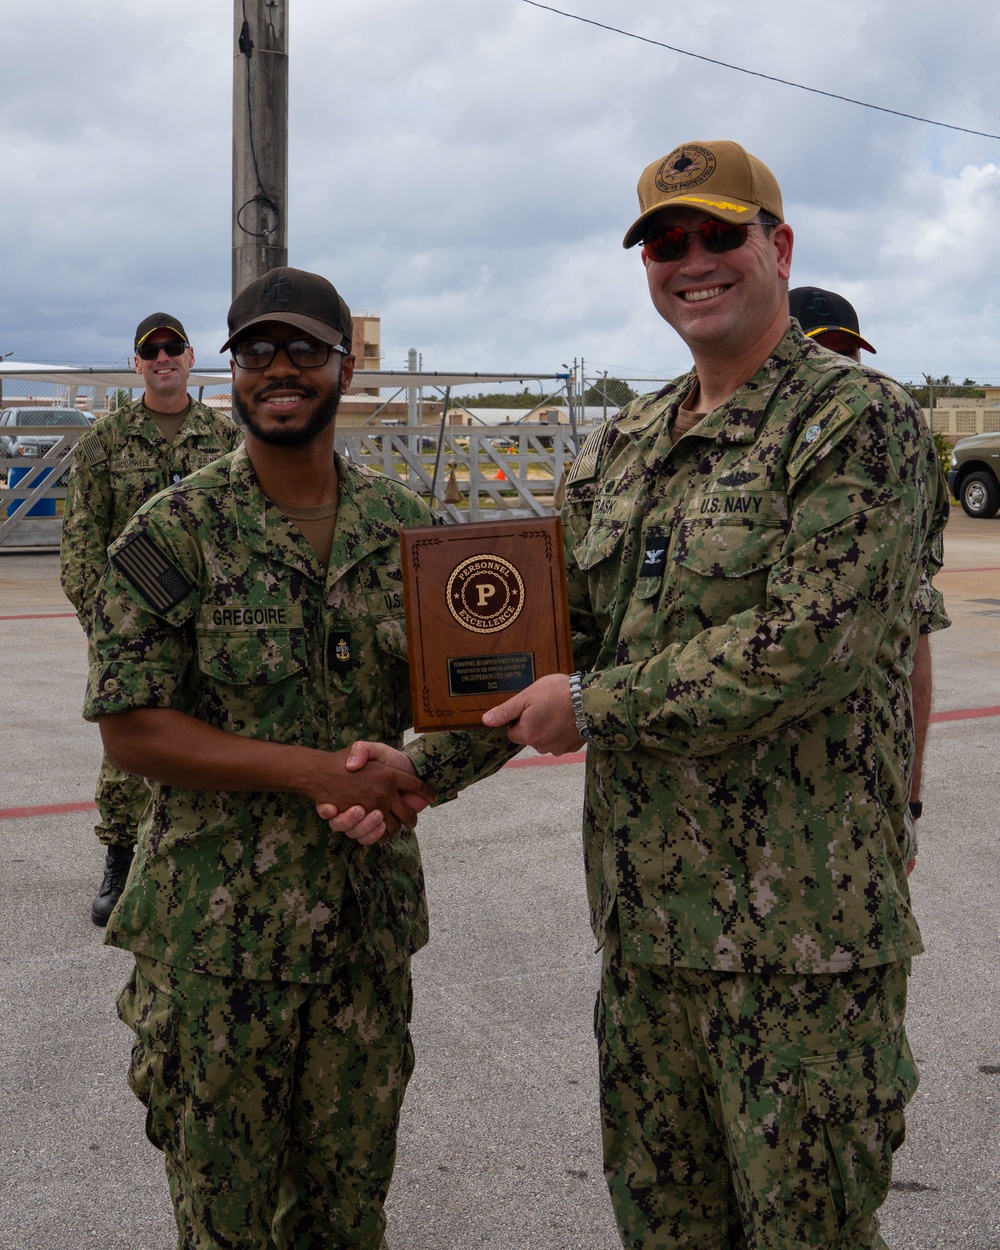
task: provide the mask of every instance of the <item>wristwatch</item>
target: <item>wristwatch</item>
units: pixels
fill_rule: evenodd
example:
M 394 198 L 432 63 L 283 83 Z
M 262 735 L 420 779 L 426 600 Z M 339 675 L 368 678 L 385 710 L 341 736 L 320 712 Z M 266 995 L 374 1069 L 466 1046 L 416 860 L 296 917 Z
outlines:
M 918 800 L 909 800 L 909 813 L 913 819 L 919 819 L 922 815 L 922 801 Z
M 590 740 L 592 736 L 590 727 L 584 714 L 582 703 L 582 688 L 581 683 L 582 673 L 578 671 L 569 676 L 569 687 L 576 728 L 581 739 L 585 741 Z

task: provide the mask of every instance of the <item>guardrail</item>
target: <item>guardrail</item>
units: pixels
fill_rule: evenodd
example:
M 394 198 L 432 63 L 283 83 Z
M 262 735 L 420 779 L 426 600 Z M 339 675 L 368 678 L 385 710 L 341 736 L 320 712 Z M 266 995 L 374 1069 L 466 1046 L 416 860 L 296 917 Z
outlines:
M 370 426 L 337 428 L 337 449 L 354 461 L 405 483 L 426 498 L 445 519 L 453 523 L 508 516 L 547 515 L 556 511 L 556 496 L 579 447 L 591 428 L 536 424 L 505 425 L 493 427 Z M 0 457 L 0 549 L 59 546 L 62 503 L 66 494 L 65 484 L 79 438 L 88 430 L 66 427 L 56 444 L 41 457 Z M 53 427 L 19 427 L 19 433 L 53 434 Z
M 87 427 L 56 427 L 48 426 L 16 426 L 16 434 L 52 436 L 59 430 L 57 441 L 40 456 L 11 456 L 0 454 L 0 479 L 4 484 L 0 492 L 0 547 L 58 546 L 61 532 L 61 512 L 66 493 L 66 482 L 78 439 L 87 432 Z
M 352 459 L 404 483 L 430 500 L 437 511 L 452 522 L 491 518 L 503 513 L 513 516 L 553 514 L 558 490 L 590 426 L 573 431 L 569 426 L 521 423 L 491 427 L 375 427 L 337 428 L 337 448 Z

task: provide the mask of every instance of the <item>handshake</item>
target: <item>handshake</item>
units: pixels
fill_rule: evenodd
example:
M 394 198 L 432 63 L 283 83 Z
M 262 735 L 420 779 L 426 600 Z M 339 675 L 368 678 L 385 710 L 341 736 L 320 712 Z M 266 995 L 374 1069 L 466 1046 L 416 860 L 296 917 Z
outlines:
M 436 799 L 435 792 L 417 776 L 412 762 L 403 752 L 382 743 L 359 741 L 345 751 L 336 752 L 330 759 L 335 769 L 343 771 L 336 781 L 335 788 L 341 806 L 325 801 L 316 801 L 317 812 L 333 831 L 342 833 L 364 845 L 387 841 L 403 830 L 415 826 L 419 813 Z
M 328 822 L 331 829 L 367 845 L 386 840 L 416 823 L 417 814 L 437 798 L 433 790 L 417 777 L 411 760 L 403 752 L 379 743 L 361 741 L 332 757 L 338 764 L 334 791 L 341 801 L 336 805 L 318 797 L 315 804 L 320 817 Z M 570 695 L 569 678 L 564 674 L 548 674 L 482 716 L 485 729 L 506 730 L 505 739 L 514 744 L 531 746 L 542 754 L 558 754 L 578 750 L 584 745 Z

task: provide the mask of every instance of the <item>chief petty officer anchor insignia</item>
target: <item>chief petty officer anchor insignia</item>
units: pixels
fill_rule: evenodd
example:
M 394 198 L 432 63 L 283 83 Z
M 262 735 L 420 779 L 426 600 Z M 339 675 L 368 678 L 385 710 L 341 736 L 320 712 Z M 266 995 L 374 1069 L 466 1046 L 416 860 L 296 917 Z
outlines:
M 352 665 L 351 648 L 351 632 L 342 630 L 330 635 L 328 642 L 328 667 L 331 672 L 345 672 L 351 669 Z

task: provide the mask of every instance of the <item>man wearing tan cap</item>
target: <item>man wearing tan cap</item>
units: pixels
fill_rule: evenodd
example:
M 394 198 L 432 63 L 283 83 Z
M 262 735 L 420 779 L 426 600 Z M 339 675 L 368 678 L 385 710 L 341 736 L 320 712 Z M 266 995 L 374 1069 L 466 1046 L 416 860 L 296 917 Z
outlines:
M 884 1247 L 877 1221 L 917 1075 L 903 1027 L 910 958 L 922 949 L 908 894 L 906 814 L 912 749 L 911 708 L 905 658 L 914 643 L 916 585 L 947 515 L 947 495 L 929 434 L 908 394 L 889 379 L 818 348 L 790 321 L 787 284 L 794 247 L 777 180 L 762 162 L 732 141 L 695 141 L 648 165 L 638 184 L 640 214 L 625 234 L 624 247 L 639 247 L 652 303 L 691 351 L 694 367 L 653 396 L 639 398 L 588 439 L 568 479 L 563 517 L 577 673 L 544 677 L 483 718 L 543 752 L 564 753 L 588 743 L 584 841 L 592 924 L 604 957 L 597 1013 L 605 1167 L 622 1241 L 630 1250 Z M 442 795 L 467 779 L 433 739 L 406 748 L 419 774 Z
M 193 399 L 186 390 L 195 355 L 181 320 L 166 312 L 154 312 L 139 322 L 134 335 L 134 368 L 143 385 L 142 397 L 119 405 L 113 412 L 100 418 L 78 445 L 68 483 L 61 537 L 61 583 L 85 631 L 89 632 L 96 590 L 107 560 L 107 550 L 140 506 L 161 490 L 228 452 L 240 441 L 240 430 L 228 417 Z M 119 899 L 133 859 L 138 822 L 149 796 L 144 779 L 117 771 L 105 757 L 102 761 L 95 797 L 99 817 L 94 832 L 105 850 L 103 877 L 90 909 L 93 923 L 103 928 Z
M 622 1241 L 629 1250 L 871 1250 L 884 1247 L 877 1222 L 917 1075 L 903 1026 L 910 958 L 923 948 L 907 889 L 907 804 L 913 739 L 907 661 L 916 630 L 914 593 L 947 517 L 947 493 L 930 435 L 909 395 L 889 379 L 819 348 L 790 320 L 787 285 L 794 243 L 775 176 L 760 160 L 729 140 L 685 143 L 646 168 L 638 184 L 640 211 L 623 244 L 639 246 L 653 306 L 689 347 L 694 367 L 652 396 L 638 398 L 587 440 L 567 481 L 563 526 L 577 672 L 545 676 L 482 717 L 517 743 L 558 755 L 587 745 L 584 850 L 592 926 L 604 958 L 596 1014 L 605 1169 Z M 410 766 L 444 798 L 476 778 L 477 766 L 444 734 L 414 739 L 402 754 L 357 743 L 353 757 Z M 364 842 L 380 836 L 381 824 L 344 815 L 330 823 Z

